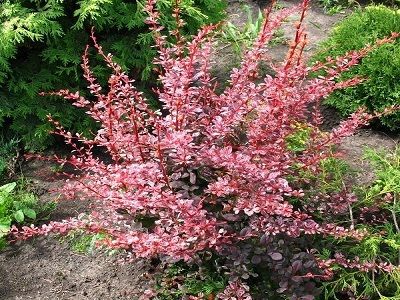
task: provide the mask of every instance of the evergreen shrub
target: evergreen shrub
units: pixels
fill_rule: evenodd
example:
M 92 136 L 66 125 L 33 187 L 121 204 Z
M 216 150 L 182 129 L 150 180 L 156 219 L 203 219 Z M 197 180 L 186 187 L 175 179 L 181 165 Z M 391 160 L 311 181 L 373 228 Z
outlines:
M 360 76 L 365 78 L 364 82 L 356 86 L 335 92 L 327 98 L 326 103 L 336 108 L 343 116 L 347 116 L 362 106 L 366 106 L 370 112 L 375 111 L 381 111 L 386 107 L 400 103 L 400 41 L 394 43 L 385 45 L 371 52 L 367 57 L 363 58 L 359 65 L 342 75 L 341 79 L 344 80 L 356 76 Z M 330 56 L 334 57 L 338 55 L 342 55 L 348 51 L 365 47 L 365 45 L 373 43 L 378 39 L 391 34 L 391 32 L 396 32 L 400 31 L 400 11 L 391 9 L 384 6 L 370 6 L 355 12 L 337 25 L 328 39 L 321 44 L 320 49 L 313 60 L 323 60 Z M 391 130 L 396 130 L 400 129 L 400 112 L 390 115 L 381 117 L 380 122 Z
M 72 107 L 65 101 L 52 97 L 38 97 L 40 91 L 67 87 L 73 90 L 85 90 L 85 85 L 81 80 L 80 61 L 82 52 L 89 39 L 90 27 L 95 26 L 98 38 L 106 50 L 118 53 L 115 59 L 133 77 L 147 82 L 140 85 L 155 86 L 150 75 L 153 67 L 152 61 L 157 51 L 152 48 L 153 40 L 144 21 L 147 16 L 143 13 L 144 1 L 112 0 L 83 0 L 79 1 L 65 0 L 6 0 L 0 2 L 0 126 L 19 134 L 28 149 L 42 149 L 52 141 L 49 132 L 51 128 L 45 120 L 48 113 L 58 118 L 65 128 L 78 132 L 83 132 L 87 135 L 95 128 L 94 123 L 82 112 Z M 224 17 L 225 0 L 161 0 L 156 4 L 160 14 L 160 22 L 171 31 L 175 25 L 172 13 L 174 7 L 178 2 L 182 13 L 182 17 L 187 24 L 183 29 L 184 33 L 195 33 L 200 26 L 206 23 L 215 23 Z M 106 83 L 109 73 L 107 69 L 95 63 L 94 70 L 99 79 Z

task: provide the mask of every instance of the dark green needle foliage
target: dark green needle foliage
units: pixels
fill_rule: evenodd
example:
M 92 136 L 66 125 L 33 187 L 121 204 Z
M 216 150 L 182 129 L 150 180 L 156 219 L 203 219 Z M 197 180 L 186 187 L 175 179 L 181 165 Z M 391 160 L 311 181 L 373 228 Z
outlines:
M 145 22 L 147 16 L 143 11 L 145 0 L 130 1 L 126 0 L 8 0 L 0 2 L 0 126 L 4 129 L 13 131 L 21 137 L 26 147 L 32 150 L 43 149 L 52 142 L 49 131 L 52 126 L 46 121 L 46 116 L 50 114 L 71 130 L 88 134 L 95 129 L 95 125 L 80 111 L 58 98 L 37 96 L 39 92 L 68 88 L 72 90 L 86 90 L 86 82 L 82 81 L 80 65 L 82 52 L 89 39 L 90 28 L 94 26 L 98 38 L 106 52 L 114 52 L 116 61 L 136 79 L 140 81 L 143 88 L 148 90 L 155 85 L 155 80 L 151 76 L 153 58 L 156 53 L 151 46 L 153 42 L 152 37 Z M 182 17 L 186 23 L 183 32 L 187 34 L 194 34 L 202 24 L 219 22 L 224 16 L 225 0 L 159 0 L 157 4 L 166 33 L 176 27 L 171 11 L 178 1 Z M 109 75 L 103 66 L 95 58 L 92 62 L 93 70 L 101 82 L 105 82 Z

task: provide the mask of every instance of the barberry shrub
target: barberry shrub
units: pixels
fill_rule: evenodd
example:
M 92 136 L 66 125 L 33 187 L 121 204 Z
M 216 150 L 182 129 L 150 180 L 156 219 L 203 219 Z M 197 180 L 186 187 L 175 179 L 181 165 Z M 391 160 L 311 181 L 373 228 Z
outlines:
M 152 48 L 152 36 L 144 22 L 146 15 L 143 11 L 145 1 L 103 0 L 59 1 L 55 0 L 0 0 L 0 129 L 11 131 L 22 140 L 26 148 L 33 150 L 41 150 L 51 144 L 53 140 L 48 133 L 51 128 L 45 115 L 51 114 L 59 119 L 66 129 L 77 132 L 83 132 L 88 136 L 96 125 L 80 111 L 61 99 L 54 97 L 39 97 L 38 93 L 44 90 L 66 88 L 83 92 L 87 89 L 79 80 L 82 76 L 80 67 L 81 55 L 88 41 L 91 26 L 96 27 L 98 37 L 105 49 L 119 53 L 115 59 L 132 77 L 141 81 L 140 86 L 144 90 L 154 78 L 149 78 L 153 67 L 152 61 L 157 52 Z M 182 34 L 195 34 L 202 25 L 217 22 L 224 18 L 225 0 L 161 0 L 156 4 L 160 14 L 160 22 L 168 30 L 174 30 L 175 23 L 172 13 L 175 5 L 179 6 L 186 24 L 182 29 Z M 100 81 L 106 83 L 110 73 L 94 57 L 92 68 Z
M 318 292 L 313 281 L 331 276 L 334 263 L 371 270 L 390 271 L 392 267 L 379 261 L 369 263 L 348 261 L 342 256 L 318 258 L 315 251 L 310 249 L 310 241 L 317 236 L 330 236 L 336 239 L 362 239 L 367 232 L 350 226 L 337 225 L 329 216 L 333 214 L 345 215 L 349 206 L 355 201 L 353 195 L 320 196 L 318 202 L 325 210 L 311 209 L 305 198 L 310 184 L 303 179 L 305 173 L 320 174 L 322 162 L 335 156 L 333 147 L 373 117 L 361 110 L 327 134 L 318 129 L 322 121 L 319 103 L 335 90 L 357 84 L 362 80 L 356 77 L 337 84 L 336 79 L 378 45 L 391 43 L 397 38 L 395 34 L 361 50 L 308 67 L 303 60 L 303 50 L 306 44 L 306 35 L 303 24 L 309 0 L 305 0 L 298 6 L 273 12 L 271 7 L 266 10 L 263 26 L 252 48 L 246 52 L 240 66 L 232 71 L 227 87 L 220 93 L 216 92 L 217 84 L 210 74 L 212 38 L 216 26 L 205 26 L 190 40 L 186 40 L 176 31 L 171 32 L 178 42 L 171 45 L 160 31 L 159 13 L 154 10 L 155 0 L 149 0 L 146 5 L 147 21 L 153 33 L 158 51 L 156 62 L 159 73 L 158 99 L 163 105 L 162 111 L 150 109 L 144 96 L 134 87 L 134 82 L 113 59 L 111 54 L 106 55 L 92 33 L 94 46 L 112 71 L 107 88 L 103 88 L 96 80 L 89 64 L 89 46 L 84 52 L 82 65 L 89 89 L 97 101 L 90 101 L 77 92 L 63 90 L 49 93 L 70 100 L 75 106 L 83 108 L 101 127 L 92 140 L 66 131 L 54 117 L 50 118 L 56 130 L 74 150 L 70 158 L 56 158 L 59 162 L 73 166 L 77 171 L 62 190 L 67 197 L 77 196 L 92 199 L 92 212 L 60 222 L 54 222 L 38 227 L 13 228 L 12 233 L 20 239 L 53 232 L 65 233 L 75 228 L 106 236 L 101 242 L 111 248 L 124 249 L 132 256 L 145 258 L 157 256 L 166 261 L 201 262 L 204 258 L 218 257 L 218 268 L 221 272 L 228 271 L 230 280 L 225 290 L 218 297 L 222 299 L 250 299 L 252 293 L 244 280 L 258 274 L 269 274 L 277 293 L 289 295 L 296 299 L 312 299 Z M 268 58 L 267 44 L 282 21 L 298 9 L 301 13 L 295 36 L 282 65 L 271 65 L 276 74 L 259 78 L 257 71 L 260 63 Z M 106 163 L 92 152 L 100 146 L 109 156 Z M 308 74 L 324 69 L 327 76 L 309 79 Z M 179 27 L 183 26 L 178 11 L 174 11 Z

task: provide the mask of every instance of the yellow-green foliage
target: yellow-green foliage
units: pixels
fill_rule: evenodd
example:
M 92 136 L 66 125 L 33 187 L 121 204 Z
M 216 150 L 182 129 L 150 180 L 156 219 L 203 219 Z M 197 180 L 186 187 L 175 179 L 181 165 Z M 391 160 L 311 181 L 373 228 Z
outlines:
M 346 253 L 352 258 L 358 257 L 359 261 L 378 262 L 386 262 L 398 266 L 400 262 L 400 231 L 399 227 L 400 211 L 400 146 L 396 150 L 386 153 L 368 149 L 365 156 L 372 164 L 376 178 L 374 182 L 360 194 L 360 201 L 353 206 L 353 211 L 355 218 L 356 227 L 362 227 L 368 230 L 369 234 L 359 242 L 349 241 L 332 242 L 335 246 L 325 244 L 335 251 Z M 400 299 L 400 269 L 395 267 L 392 272 L 362 272 L 356 269 L 350 270 L 337 266 L 337 275 L 333 280 L 324 283 L 324 299 L 343 299 L 338 296 L 349 291 L 356 299 L 380 299 L 391 300 Z M 333 252 L 326 250 L 321 252 L 323 257 L 329 258 Z M 367 208 L 370 212 L 366 214 L 359 211 L 361 207 Z

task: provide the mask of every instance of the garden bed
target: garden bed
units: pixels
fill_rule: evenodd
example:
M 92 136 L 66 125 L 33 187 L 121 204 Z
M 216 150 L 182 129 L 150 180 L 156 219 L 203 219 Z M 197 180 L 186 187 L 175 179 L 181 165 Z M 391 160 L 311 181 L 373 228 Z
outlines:
M 148 261 L 142 260 L 126 263 L 121 262 L 122 255 L 117 253 L 110 255 L 102 251 L 89 254 L 76 253 L 68 242 L 60 243 L 59 238 L 49 237 L 41 237 L 33 240 L 15 243 L 0 253 L 0 298 L 5 300 L 20 299 L 138 299 L 145 289 L 154 283 L 153 267 Z M 354 168 L 360 171 L 356 181 L 363 184 L 371 182 L 371 170 L 362 158 L 363 148 L 367 146 L 374 149 L 394 149 L 400 140 L 398 136 L 392 136 L 370 129 L 361 129 L 356 135 L 346 139 L 341 148 L 344 152 L 344 158 Z M 36 160 L 23 164 L 23 175 L 32 180 L 35 188 L 39 192 L 41 200 L 45 202 L 57 199 L 57 194 L 50 191 L 61 186 L 65 179 L 56 177 L 50 163 Z M 311 46 L 305 49 L 310 54 L 314 49 L 314 45 L 326 37 L 332 26 L 342 18 L 344 14 L 338 14 L 331 16 L 324 14 L 322 9 L 318 5 L 314 4 L 309 11 L 307 24 Z M 60 220 L 84 211 L 88 206 L 89 202 L 73 201 L 61 201 L 56 210 L 52 215 L 52 220 Z M 243 1 L 237 2 L 232 1 L 229 6 L 229 13 L 233 23 L 239 25 L 246 21 L 242 8 Z M 274 61 L 282 61 L 287 45 L 278 44 L 271 48 L 271 55 Z M 326 128 L 337 124 L 339 117 L 326 108 Z M 231 53 L 224 53 L 225 57 L 221 57 L 220 68 L 231 64 Z M 289 37 L 293 36 L 293 25 L 289 22 L 284 28 L 284 35 Z M 279 1 L 282 6 L 289 6 L 298 1 Z M 256 11 L 255 4 L 249 1 L 250 6 Z

